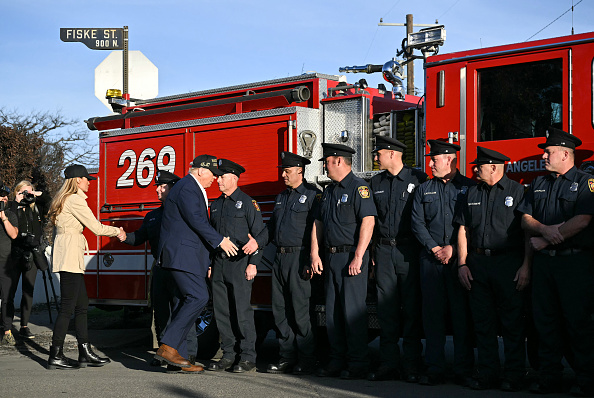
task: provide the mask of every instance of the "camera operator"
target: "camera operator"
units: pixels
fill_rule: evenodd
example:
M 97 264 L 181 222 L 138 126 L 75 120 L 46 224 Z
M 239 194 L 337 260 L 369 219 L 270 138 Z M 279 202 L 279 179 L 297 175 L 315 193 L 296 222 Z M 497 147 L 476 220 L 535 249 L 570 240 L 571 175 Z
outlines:
M 44 252 L 45 248 L 42 244 L 43 228 L 49 204 L 51 199 L 47 193 L 36 191 L 30 181 L 24 180 L 16 184 L 14 200 L 9 203 L 10 210 L 17 215 L 19 232 L 12 245 L 11 257 L 14 269 L 14 279 L 10 300 L 13 302 L 19 280 L 22 275 L 22 289 L 20 330 L 19 334 L 26 339 L 35 337 L 27 326 L 31 311 L 35 282 L 38 269 L 44 271 L 49 267 Z
M 3 345 L 15 345 L 15 340 L 11 332 L 12 322 L 14 315 L 14 306 L 13 301 L 9 299 L 13 284 L 14 278 L 14 273 L 12 265 L 9 261 L 12 243 L 12 239 L 17 237 L 18 232 L 16 215 L 6 208 L 8 201 L 8 197 L 10 193 L 10 189 L 0 182 L 0 224 L 3 224 L 0 228 L 0 288 L 1 316 L 3 332 L 1 343 Z

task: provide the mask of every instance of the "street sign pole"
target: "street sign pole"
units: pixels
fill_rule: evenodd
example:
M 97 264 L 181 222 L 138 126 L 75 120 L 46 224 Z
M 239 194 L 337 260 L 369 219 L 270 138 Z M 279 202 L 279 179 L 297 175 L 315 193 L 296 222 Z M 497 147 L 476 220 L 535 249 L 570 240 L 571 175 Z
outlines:
M 129 53 L 128 32 L 128 26 L 123 26 L 123 42 L 124 46 L 123 53 L 123 94 L 126 96 L 125 99 L 129 99 L 128 80 L 128 62 L 129 56 L 128 58 Z

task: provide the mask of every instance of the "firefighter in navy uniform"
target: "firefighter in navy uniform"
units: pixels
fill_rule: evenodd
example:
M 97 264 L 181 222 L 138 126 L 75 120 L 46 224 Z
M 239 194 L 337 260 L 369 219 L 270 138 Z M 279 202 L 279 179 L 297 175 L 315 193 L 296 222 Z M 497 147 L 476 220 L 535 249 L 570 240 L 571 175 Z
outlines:
M 460 174 L 456 167 L 456 152 L 460 150 L 460 146 L 439 140 L 428 140 L 430 161 L 429 165 L 434 178 L 420 185 L 415 192 L 412 214 L 412 231 L 423 247 L 420 258 L 423 326 L 426 340 L 425 355 L 427 374 L 421 377 L 420 383 L 424 385 L 436 385 L 445 382 L 445 354 L 444 350 L 448 309 L 453 329 L 455 383 L 462 385 L 469 385 L 473 371 L 474 355 L 471 323 L 467 292 L 461 285 L 457 277 L 456 252 L 457 229 L 453 221 L 456 208 L 463 200 L 469 187 L 476 185 L 474 181 Z
M 534 250 L 532 284 L 533 315 L 535 326 L 539 335 L 539 380 L 529 388 L 534 393 L 558 392 L 562 387 L 563 336 L 567 334 L 573 358 L 571 362 L 576 374 L 577 382 L 570 392 L 577 396 L 594 396 L 594 259 L 592 251 L 594 232 L 591 220 L 594 213 L 594 178 L 575 167 L 574 149 L 581 144 L 581 140 L 561 130 L 550 127 L 548 131 L 546 142 L 538 145 L 544 152 L 545 167 L 551 174 L 537 177 L 531 184 L 518 210 L 523 213 L 522 226 L 530 235 L 530 247 Z
M 279 348 L 280 358 L 277 363 L 268 365 L 267 373 L 280 373 L 311 374 L 315 364 L 315 344 L 310 320 L 311 274 L 309 251 L 313 221 L 317 213 L 321 191 L 315 186 L 306 182 L 304 178 L 305 166 L 311 163 L 308 159 L 290 152 L 281 152 L 281 160 L 282 176 L 287 188 L 276 197 L 272 216 L 267 225 L 268 238 L 276 247 L 276 253 L 273 265 L 272 290 L 272 308 L 276 326 L 279 332 Z
M 209 365 L 208 370 L 221 371 L 233 367 L 233 372 L 238 373 L 256 371 L 256 352 L 255 348 L 256 334 L 253 309 L 250 302 L 253 281 L 257 273 L 257 268 L 262 256 L 262 250 L 256 250 L 250 254 L 245 254 L 245 250 L 234 257 L 229 257 L 223 252 L 217 253 L 212 264 L 212 288 L 214 312 L 221 339 L 221 347 L 224 355 L 220 360 Z M 253 236 L 263 240 L 267 235 L 261 233 L 265 227 L 258 203 L 242 191 L 237 185 L 239 177 L 245 170 L 242 166 L 227 159 L 219 159 L 218 169 L 224 173 L 218 179 L 219 189 L 222 194 L 211 204 L 211 224 L 221 234 L 229 237 L 239 247 L 243 247 Z M 259 249 L 265 245 L 266 241 L 257 241 Z M 240 358 L 236 365 L 236 357 Z
M 320 205 L 320 212 L 312 229 L 311 255 L 313 272 L 317 274 L 325 273 L 327 330 L 330 344 L 330 361 L 325 367 L 318 369 L 317 375 L 321 377 L 334 377 L 339 376 L 343 379 L 358 379 L 367 377 L 368 367 L 367 326 L 367 310 L 366 303 L 369 255 L 368 247 L 372 236 L 377 213 L 367 183 L 353 174 L 351 168 L 353 149 L 345 145 L 323 143 L 323 161 L 329 178 L 333 181 L 323 193 Z M 323 263 L 320 256 L 322 241 L 325 246 L 325 259 Z
M 523 231 L 521 227 L 521 214 L 516 210 L 524 194 L 524 186 L 510 179 L 505 175 L 504 166 L 510 159 L 501 153 L 478 146 L 474 170 L 479 184 L 469 188 L 463 205 L 459 207 L 454 221 L 460 225 L 458 236 L 458 275 L 461 283 L 469 292 L 469 298 L 477 344 L 478 358 L 478 375 L 469 386 L 473 389 L 480 390 L 499 387 L 505 391 L 520 391 L 525 371 L 525 348 L 523 311 L 524 305 L 524 289 L 530 281 L 531 258 L 524 247 Z M 499 383 L 500 362 L 497 332 L 500 323 L 505 350 L 504 379 Z
M 412 235 L 411 226 L 412 202 L 415 188 L 428 179 L 426 174 L 403 164 L 402 158 L 406 145 L 393 138 L 378 136 L 373 152 L 382 172 L 371 179 L 370 184 L 378 214 L 375 230 L 373 252 L 378 299 L 378 318 L 380 326 L 380 367 L 374 372 L 369 374 L 368 379 L 373 381 L 400 378 L 408 382 L 418 382 L 421 363 L 422 344 L 421 301 L 419 259 L 420 245 Z M 398 342 L 401 328 L 403 353 L 401 357 Z

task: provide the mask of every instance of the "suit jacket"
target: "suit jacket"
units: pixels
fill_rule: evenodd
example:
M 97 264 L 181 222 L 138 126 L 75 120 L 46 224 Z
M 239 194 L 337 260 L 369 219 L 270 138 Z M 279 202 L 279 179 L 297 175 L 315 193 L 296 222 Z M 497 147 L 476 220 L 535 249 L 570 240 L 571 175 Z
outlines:
M 209 257 L 210 251 L 217 247 L 224 238 L 209 224 L 208 211 L 203 194 L 194 178 L 188 174 L 174 185 L 166 198 L 161 226 L 160 239 L 158 253 L 163 268 L 176 269 L 202 276 L 206 276 L 210 262 Z

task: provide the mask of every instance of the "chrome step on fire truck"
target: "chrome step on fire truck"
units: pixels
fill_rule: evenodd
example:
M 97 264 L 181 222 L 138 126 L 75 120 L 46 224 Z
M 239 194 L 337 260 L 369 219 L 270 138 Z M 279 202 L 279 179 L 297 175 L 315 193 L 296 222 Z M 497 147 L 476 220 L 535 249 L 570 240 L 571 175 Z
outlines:
M 100 160 L 95 191 L 89 191 L 89 202 L 101 222 L 133 231 L 139 227 L 145 214 L 160 205 L 152 184 L 157 169 L 167 170 L 183 177 L 187 172 L 189 163 L 196 155 L 207 153 L 230 159 L 243 165 L 246 169 L 239 182 L 242 189 L 259 202 L 265 221 L 270 217 L 275 197 L 284 187 L 277 165 L 280 151 L 290 151 L 312 159 L 312 164 L 306 168 L 306 179 L 322 186 L 328 183 L 320 162 L 322 142 L 344 143 L 358 150 L 353 162 L 354 173 L 367 179 L 376 173 L 370 152 L 375 134 L 391 135 L 408 144 L 405 163 L 423 169 L 427 167 L 424 156 L 426 140 L 447 138 L 460 144 L 460 171 L 470 176 L 477 144 L 503 152 L 513 159 L 505 166 L 512 177 L 524 183 L 544 172 L 537 143 L 543 142 L 546 127 L 553 125 L 577 135 L 585 144 L 576 152 L 579 163 L 592 165 L 594 142 L 593 84 L 594 33 L 584 34 L 434 56 L 445 38 L 445 32 L 441 26 L 409 35 L 396 55 L 404 58 L 404 63 L 421 57 L 425 67 L 425 97 L 421 98 L 404 94 L 399 75 L 401 65 L 394 59 L 383 64 L 340 68 L 345 72 L 381 73 L 394 89 L 368 87 L 364 78 L 351 85 L 341 76 L 315 73 L 146 100 L 133 100 L 128 96 L 110 98 L 115 114 L 87 119 L 88 128 L 100 132 Z M 150 271 L 153 260 L 148 247 L 131 247 L 110 239 L 85 232 L 89 245 L 85 276 L 90 302 L 95 305 L 146 306 Z M 253 286 L 252 303 L 256 311 L 256 323 L 261 335 L 271 327 L 270 297 L 270 264 L 264 259 Z M 207 309 L 201 319 L 201 347 L 216 348 L 217 333 L 211 322 L 212 315 Z M 319 301 L 315 323 L 324 325 L 323 306 Z M 215 184 L 206 191 L 211 200 L 220 195 Z M 370 328 L 378 328 L 373 312 L 370 304 Z M 423 55 L 413 55 L 419 49 Z

